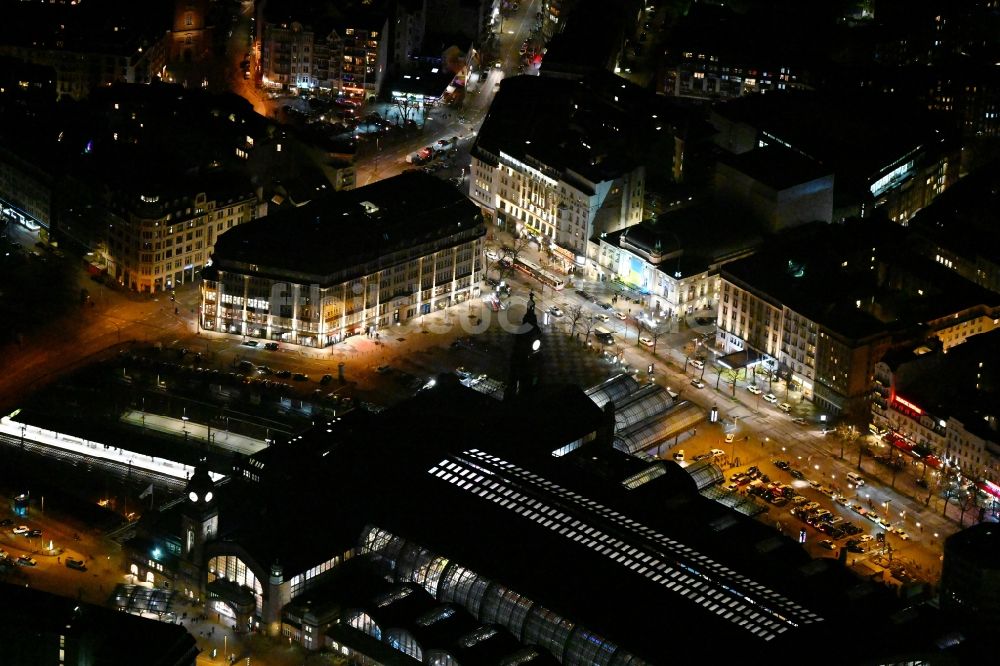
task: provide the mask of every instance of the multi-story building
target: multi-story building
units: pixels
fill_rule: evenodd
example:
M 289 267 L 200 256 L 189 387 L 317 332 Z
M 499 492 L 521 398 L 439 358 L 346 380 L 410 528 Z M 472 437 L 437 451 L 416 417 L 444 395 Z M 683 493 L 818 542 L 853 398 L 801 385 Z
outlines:
M 265 87 L 330 90 L 365 99 L 378 95 L 385 75 L 390 46 L 387 34 L 389 19 L 385 12 L 373 9 L 362 3 L 350 4 L 342 10 L 343 19 L 335 20 L 325 14 L 306 11 L 297 12 L 278 3 L 269 4 L 261 9 L 261 38 L 260 43 L 262 83 Z
M 944 467 L 981 482 L 1000 483 L 1000 408 L 996 400 L 998 359 L 997 344 L 1000 331 L 975 336 L 948 353 L 939 341 L 904 346 L 889 353 L 876 365 L 875 388 L 872 397 L 872 423 L 874 431 L 887 433 L 896 445 L 909 451 L 914 449 L 934 467 Z
M 698 204 L 670 212 L 625 229 L 601 235 L 591 241 L 593 259 L 586 273 L 598 280 L 615 282 L 629 292 L 641 294 L 643 302 L 659 317 L 673 317 L 716 308 L 720 298 L 719 268 L 726 263 L 747 256 L 757 249 L 762 241 L 761 234 L 744 220 L 716 206 Z
M 122 81 L 147 83 L 162 73 L 167 60 L 167 43 L 174 14 L 174 2 L 155 2 L 141 5 L 125 0 L 109 0 L 103 3 L 83 2 L 36 3 L 20 2 L 5 6 L 6 16 L 0 27 L 0 55 L 8 55 L 27 62 L 50 67 L 55 71 L 56 95 L 84 99 L 93 89 Z
M 221 235 L 236 226 L 265 215 L 266 208 L 261 189 L 250 186 L 244 178 L 226 173 L 207 173 L 196 179 L 182 178 L 169 185 L 149 185 L 146 189 L 114 192 L 111 206 L 114 216 L 108 232 L 107 247 L 110 275 L 128 288 L 147 293 L 155 293 L 198 280 L 211 255 L 213 246 Z
M 995 212 L 1000 203 L 1000 167 L 987 166 L 964 178 L 932 204 L 916 215 L 911 224 L 917 235 L 917 247 L 927 257 L 972 282 L 1000 293 L 1000 231 L 995 223 Z
M 673 155 L 673 140 L 669 126 L 651 95 L 612 75 L 597 75 L 584 82 L 534 77 L 517 77 L 503 82 L 473 146 L 469 194 L 492 223 L 535 238 L 549 247 L 565 268 L 586 266 L 589 239 L 641 222 L 646 171 L 644 163 L 658 149 Z
M 1000 620 L 1000 532 L 994 522 L 984 522 L 962 530 L 945 539 L 940 585 L 940 605 L 947 618 L 953 618 L 965 623 L 967 633 L 973 636 L 973 627 L 988 635 Z
M 696 2 L 680 20 L 668 51 L 668 62 L 663 80 L 663 93 L 674 96 L 724 100 L 749 94 L 785 90 L 810 89 L 809 73 L 812 60 L 811 54 L 823 40 L 819 30 L 810 30 L 793 17 L 783 16 L 779 19 L 759 12 L 738 13 L 722 5 Z
M 759 254 L 721 267 L 722 297 L 719 304 L 717 346 L 726 352 L 750 349 L 762 354 L 765 366 L 804 391 L 803 395 L 832 413 L 847 412 L 852 422 L 867 423 L 875 365 L 896 340 L 921 340 L 935 335 L 953 341 L 963 321 L 979 321 L 982 316 L 996 317 L 999 297 L 949 274 L 934 263 L 917 257 L 905 248 L 906 231 L 858 222 L 844 226 L 810 225 L 794 230 Z
M 264 23 L 261 44 L 261 69 L 262 83 L 266 86 L 306 89 L 328 87 L 331 79 L 335 77 L 336 68 L 332 65 L 338 58 L 337 47 L 324 37 L 318 40 L 311 26 L 294 21 L 289 23 Z
M 717 129 L 716 144 L 734 154 L 741 154 L 760 147 L 779 144 L 822 164 L 834 173 L 833 220 L 838 221 L 851 217 L 867 217 L 878 206 L 894 221 L 905 224 L 921 209 L 958 180 L 960 153 L 956 137 L 933 126 L 925 110 L 898 106 L 888 98 L 881 95 L 825 94 L 802 91 L 784 91 L 765 95 L 747 96 L 713 107 L 709 120 Z
M 276 213 L 239 228 L 216 244 L 211 270 L 204 275 L 202 325 L 206 329 L 315 347 L 329 346 L 355 334 L 370 333 L 462 302 L 479 294 L 482 246 L 485 230 L 478 208 L 447 183 L 421 172 L 402 174 L 359 189 L 331 194 L 302 206 Z
M 877 320 L 849 310 L 826 311 L 817 294 L 797 302 L 792 302 L 789 294 L 772 288 L 766 291 L 755 285 L 754 271 L 761 269 L 754 258 L 721 268 L 722 295 L 718 310 L 717 346 L 727 353 L 749 350 L 762 354 L 763 367 L 802 391 L 803 398 L 810 399 L 825 411 L 835 414 L 849 412 L 852 419 L 865 412 L 873 364 L 888 347 L 891 339 Z

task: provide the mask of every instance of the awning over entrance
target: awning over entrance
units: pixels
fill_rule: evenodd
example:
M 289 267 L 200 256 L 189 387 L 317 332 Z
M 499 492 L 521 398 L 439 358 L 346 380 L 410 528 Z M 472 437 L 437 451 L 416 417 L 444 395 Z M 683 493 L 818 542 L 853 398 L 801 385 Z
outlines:
M 747 349 L 718 357 L 717 361 L 719 365 L 726 368 L 736 370 L 755 366 L 763 362 L 764 355 L 752 349 Z
M 115 605 L 121 610 L 133 613 L 149 612 L 163 614 L 171 611 L 175 590 L 169 589 L 120 584 L 116 587 L 114 597 Z

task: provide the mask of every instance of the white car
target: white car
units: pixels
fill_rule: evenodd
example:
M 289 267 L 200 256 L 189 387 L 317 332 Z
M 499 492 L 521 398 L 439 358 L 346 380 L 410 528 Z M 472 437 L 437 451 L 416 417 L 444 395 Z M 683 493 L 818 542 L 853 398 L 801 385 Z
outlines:
M 711 449 L 710 452 L 711 456 L 716 457 L 720 457 L 725 455 L 724 451 L 720 449 Z
M 603 322 L 608 322 L 609 318 L 607 314 L 601 313 L 596 313 L 595 318 Z
M 859 535 L 858 540 L 861 542 L 866 542 L 871 541 L 875 538 L 872 535 L 868 534 L 864 534 L 860 536 Z
M 779 409 L 785 413 L 790 413 L 791 409 L 792 409 L 790 404 L 786 402 L 782 402 L 779 406 Z
M 621 320 L 626 320 L 628 316 L 624 313 L 617 311 L 615 313 L 615 317 Z
M 549 311 L 552 315 L 556 317 L 560 317 L 564 316 L 564 312 L 560 308 L 556 306 L 552 306 Z
M 683 450 L 680 450 L 673 454 L 673 459 L 678 462 L 683 462 L 685 459 L 685 454 Z
M 753 384 L 747 386 L 747 390 L 751 393 L 755 395 L 759 395 L 763 392 L 762 391 L 757 385 Z
M 702 389 L 706 386 L 705 385 L 702 381 L 696 378 L 691 381 L 691 385 L 698 389 Z
M 652 347 L 654 343 L 652 339 L 646 336 L 639 336 L 639 343 L 647 346 Z
M 699 359 L 691 359 L 689 363 L 698 369 L 702 369 L 706 366 L 705 365 L 703 361 Z
M 777 403 L 777 397 L 770 393 L 763 395 L 763 399 L 767 402 L 773 404 Z
M 735 434 L 733 433 L 727 433 L 725 437 L 725 443 L 731 443 L 733 442 L 735 438 Z
M 485 254 L 486 254 L 487 259 L 491 261 L 497 261 L 499 258 L 499 254 L 492 250 L 487 250 Z
M 12 530 L 15 535 L 25 535 L 30 531 L 28 527 L 23 525 L 17 527 Z

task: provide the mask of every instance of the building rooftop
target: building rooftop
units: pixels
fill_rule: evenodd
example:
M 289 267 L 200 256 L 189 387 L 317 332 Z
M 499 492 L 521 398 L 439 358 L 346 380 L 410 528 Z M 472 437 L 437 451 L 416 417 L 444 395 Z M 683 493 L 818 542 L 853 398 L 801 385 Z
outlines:
M 153 620 L 33 589 L 25 586 L 0 583 L 0 597 L 5 601 L 0 606 L 0 637 L 4 645 L 4 664 L 16 665 L 52 663 L 59 646 L 59 636 L 67 636 L 67 655 L 90 655 L 88 663 L 101 664 L 141 663 L 156 666 L 194 665 L 198 650 L 194 638 L 184 626 Z M 80 651 L 74 651 L 74 642 Z
M 601 437 L 557 458 L 551 452 L 605 425 L 607 417 L 579 388 L 552 385 L 522 402 L 495 401 L 441 377 L 435 387 L 385 412 L 319 425 L 287 444 L 274 446 L 247 462 L 265 478 L 262 486 L 237 478 L 219 492 L 243 498 L 233 516 L 220 504 L 222 539 L 238 541 L 254 560 L 265 566 L 276 557 L 289 576 L 353 545 L 366 526 L 375 526 L 504 586 L 606 640 L 600 650 L 624 649 L 653 664 L 666 663 L 662 634 L 665 626 L 677 637 L 668 653 L 673 660 L 704 653 L 707 640 L 741 653 L 770 646 L 780 651 L 806 649 L 847 623 L 875 621 L 897 606 L 894 595 L 857 579 L 832 559 L 812 561 L 796 542 L 699 494 L 692 478 L 674 463 L 665 463 L 665 474 L 632 490 L 622 483 L 647 467 L 647 463 L 615 450 Z M 899 649 L 905 628 L 888 627 L 870 640 L 860 634 L 858 650 L 866 655 Z M 304 507 L 325 507 L 324 530 L 313 530 L 314 513 Z M 448 423 L 431 437 L 415 423 Z M 273 515 L 283 520 L 282 539 L 273 539 Z
M 565 28 L 555 34 L 550 41 L 542 63 L 541 72 L 543 76 L 582 76 L 595 71 L 610 72 L 620 56 L 628 24 L 627 12 L 618 5 L 597 0 L 584 0 L 566 6 L 566 12 L 559 20 L 565 24 Z
M 967 281 L 907 248 L 906 229 L 887 222 L 853 220 L 843 225 L 812 223 L 784 232 L 757 254 L 722 267 L 723 275 L 768 295 L 777 306 L 784 305 L 832 331 L 853 339 L 925 326 L 936 320 L 980 306 L 993 307 L 1000 297 Z
M 762 233 L 733 211 L 708 202 L 668 211 L 656 217 L 606 235 L 605 240 L 610 244 L 646 254 L 663 271 L 672 275 L 679 270 L 682 277 L 699 274 L 732 259 L 753 252 L 763 241 Z M 660 261 L 654 261 L 658 254 Z
M 981 257 L 995 264 L 1000 264 L 1000 225 L 996 225 L 996 212 L 1000 207 L 1000 161 L 982 168 L 962 179 L 939 196 L 929 205 L 918 212 L 910 223 L 917 232 L 934 243 L 972 262 Z
M 749 95 L 713 107 L 713 111 L 723 117 L 747 124 L 837 173 L 837 187 L 865 188 L 890 166 L 908 156 L 912 159 L 945 143 L 947 136 L 934 128 L 927 111 L 914 104 L 907 104 L 892 97 L 873 94 L 828 94 L 812 91 L 782 91 L 761 95 Z
M 41 49 L 48 49 L 87 53 L 137 56 L 142 48 L 147 48 L 172 28 L 175 0 L 150 0 L 141 4 L 127 0 L 89 0 L 76 2 L 16 2 L 4 3 L 5 19 L 0 25 L 0 44 Z
M 580 186 L 586 189 L 597 183 L 618 177 L 646 161 L 674 152 L 669 105 L 646 91 L 612 74 L 599 73 L 578 81 L 527 76 L 516 76 L 503 81 L 480 130 L 473 148 L 473 155 L 488 162 L 495 162 L 501 152 L 514 159 L 536 167 L 552 178 L 564 178 L 569 181 L 585 179 Z
M 831 169 L 804 155 L 776 144 L 773 144 L 736 155 L 724 155 L 719 158 L 721 162 L 777 191 L 779 191 L 817 179 L 832 175 Z
M 967 560 L 973 560 L 981 567 L 988 570 L 996 570 L 1000 565 L 1000 524 L 984 522 L 972 526 L 955 533 L 948 537 L 945 542 L 945 548 L 946 556 L 953 553 L 959 555 Z
M 458 234 L 465 234 L 472 238 L 485 234 L 479 209 L 455 187 L 440 179 L 422 172 L 407 172 L 355 190 L 336 192 L 317 198 L 298 208 L 284 209 L 233 228 L 216 240 L 213 264 L 216 269 L 246 271 L 253 264 L 261 277 L 312 280 L 324 285 L 354 277 L 356 267 L 359 275 L 375 272 L 366 263 L 375 261 L 390 267 L 401 260 L 388 255 L 421 243 L 442 242 Z

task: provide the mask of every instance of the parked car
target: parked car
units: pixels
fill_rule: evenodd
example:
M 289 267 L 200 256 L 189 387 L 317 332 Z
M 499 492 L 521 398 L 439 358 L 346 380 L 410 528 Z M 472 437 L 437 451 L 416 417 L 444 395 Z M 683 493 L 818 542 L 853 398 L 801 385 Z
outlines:
M 735 434 L 733 433 L 727 433 L 725 437 L 725 443 L 731 443 L 733 442 L 735 438 Z
M 778 405 L 779 409 L 785 413 L 790 413 L 791 409 L 792 409 L 790 404 L 786 402 L 783 402 Z
M 247 340 L 243 342 L 242 343 L 243 346 L 253 347 L 257 347 L 259 343 L 255 340 Z
M 268 342 L 270 343 L 265 343 L 264 348 L 267 350 L 271 351 L 275 351 L 279 349 L 279 347 L 278 343 L 274 342 Z
M 696 378 L 691 381 L 691 385 L 699 389 L 703 389 L 705 386 L 704 382 Z
M 747 390 L 751 393 L 755 395 L 759 395 L 763 392 L 762 391 L 756 384 L 752 384 L 747 386 Z
M 32 538 L 42 537 L 42 529 L 35 529 L 31 529 L 25 536 Z
M 683 462 L 685 459 L 685 454 L 683 450 L 682 450 L 675 452 L 673 455 L 673 459 L 678 462 Z
M 320 381 L 321 386 L 322 385 L 326 385 L 330 383 L 333 379 L 332 375 L 328 374 L 324 374 L 326 375 L 323 375 Z
M 66 567 L 73 569 L 80 571 L 87 571 L 84 561 L 71 558 L 66 558 Z
M 704 361 L 703 361 L 699 359 L 692 359 L 689 361 L 691 365 L 698 369 L 703 369 L 705 366 Z
M 652 339 L 646 336 L 640 336 L 638 340 L 640 344 L 647 346 L 652 347 L 654 343 Z
M 295 373 L 292 377 L 294 381 L 308 381 L 309 377 L 307 374 L 301 373 Z
M 770 393 L 763 395 L 763 399 L 767 402 L 773 404 L 777 403 L 777 399 L 776 396 L 771 393 Z
M 792 469 L 790 473 L 792 477 L 799 480 L 803 480 L 804 479 L 804 475 L 800 470 Z
M 25 535 L 31 530 L 26 526 L 22 525 L 12 529 L 14 535 Z
M 37 563 L 35 559 L 27 555 L 22 555 L 18 557 L 17 561 L 18 565 L 35 567 Z
M 288 378 L 292 376 L 292 375 L 291 371 L 287 370 L 281 370 L 274 374 L 279 378 Z

